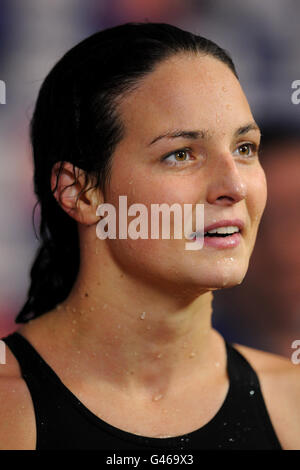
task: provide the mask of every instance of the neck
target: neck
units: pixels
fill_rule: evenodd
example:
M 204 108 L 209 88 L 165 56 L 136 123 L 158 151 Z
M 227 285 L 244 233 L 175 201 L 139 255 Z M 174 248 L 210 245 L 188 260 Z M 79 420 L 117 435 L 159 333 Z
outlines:
M 91 262 L 82 262 L 78 277 L 70 295 L 56 310 L 52 324 L 60 335 L 64 334 L 64 342 L 68 342 L 73 349 L 78 369 L 87 376 L 102 380 L 114 387 L 134 393 L 138 390 L 153 397 L 161 397 L 173 388 L 174 383 L 185 382 L 197 372 L 199 378 L 207 376 L 220 362 L 220 357 L 224 356 L 224 346 L 220 336 L 211 326 L 212 302 L 212 292 L 208 291 L 192 295 L 191 292 L 180 295 L 176 294 L 180 289 L 163 289 L 133 277 L 127 273 L 121 271 L 118 266 L 101 256 L 98 272 L 91 272 Z

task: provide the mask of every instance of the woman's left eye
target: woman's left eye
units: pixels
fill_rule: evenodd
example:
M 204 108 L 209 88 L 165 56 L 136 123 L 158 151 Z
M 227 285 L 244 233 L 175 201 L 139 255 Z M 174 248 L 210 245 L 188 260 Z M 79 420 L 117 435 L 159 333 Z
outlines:
M 236 149 L 238 152 L 240 156 L 252 157 L 253 156 L 257 154 L 257 152 L 258 148 L 256 144 L 252 143 L 245 143 L 240 145 L 239 145 L 237 149 Z
M 168 165 L 179 165 L 182 163 L 188 162 L 193 159 L 190 154 L 190 150 L 188 149 L 179 149 L 165 156 L 162 160 L 166 162 L 167 162 Z M 191 159 L 188 159 L 187 155 L 190 155 Z

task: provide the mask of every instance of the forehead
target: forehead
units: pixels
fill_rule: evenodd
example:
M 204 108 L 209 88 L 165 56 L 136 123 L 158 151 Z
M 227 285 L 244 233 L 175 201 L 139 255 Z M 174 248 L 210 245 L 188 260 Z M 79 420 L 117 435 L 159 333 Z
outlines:
M 140 82 L 138 87 L 121 102 L 119 109 L 128 134 L 133 130 L 136 136 L 150 134 L 174 128 L 192 128 L 205 127 L 214 131 L 217 124 L 222 123 L 223 129 L 227 125 L 234 127 L 242 121 L 249 121 L 252 115 L 246 98 L 238 80 L 228 66 L 219 60 L 207 55 L 191 54 L 178 54 L 162 62 Z

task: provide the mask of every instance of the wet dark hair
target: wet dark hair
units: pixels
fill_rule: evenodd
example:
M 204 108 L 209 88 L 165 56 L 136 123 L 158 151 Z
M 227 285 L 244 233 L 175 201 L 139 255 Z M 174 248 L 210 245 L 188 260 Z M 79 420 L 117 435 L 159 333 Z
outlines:
M 177 53 L 196 53 L 213 56 L 228 66 L 238 79 L 235 67 L 228 53 L 210 40 L 168 24 L 144 22 L 146 23 L 128 23 L 98 32 L 84 40 L 64 55 L 49 73 L 40 90 L 31 124 L 31 137 L 34 161 L 34 189 L 40 208 L 40 245 L 30 271 L 31 283 L 28 293 L 28 299 L 16 318 L 17 323 L 23 323 L 48 311 L 67 298 L 76 279 L 79 269 L 80 254 L 77 222 L 61 208 L 51 191 L 51 171 L 55 163 L 62 162 L 58 174 L 58 179 L 64 162 L 69 162 L 85 172 L 85 185 L 79 195 L 93 182 L 93 188 L 101 188 L 104 192 L 109 180 L 111 159 L 114 151 L 124 135 L 124 127 L 118 112 L 118 104 L 124 95 L 139 85 L 141 79 L 152 71 L 160 62 Z M 74 172 L 75 184 L 77 176 Z

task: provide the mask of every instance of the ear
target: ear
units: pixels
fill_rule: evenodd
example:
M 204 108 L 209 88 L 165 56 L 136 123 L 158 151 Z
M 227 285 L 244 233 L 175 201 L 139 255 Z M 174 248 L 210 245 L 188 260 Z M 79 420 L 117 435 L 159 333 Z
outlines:
M 80 196 L 79 194 L 85 185 L 85 172 L 69 162 L 64 162 L 61 171 L 59 171 L 62 162 L 58 162 L 52 167 L 51 178 L 51 188 L 53 195 L 62 209 L 78 222 L 85 225 L 92 225 L 99 222 L 99 216 L 96 215 L 97 206 L 103 202 L 102 192 L 98 188 L 88 189 L 92 186 L 87 186 L 82 194 Z

